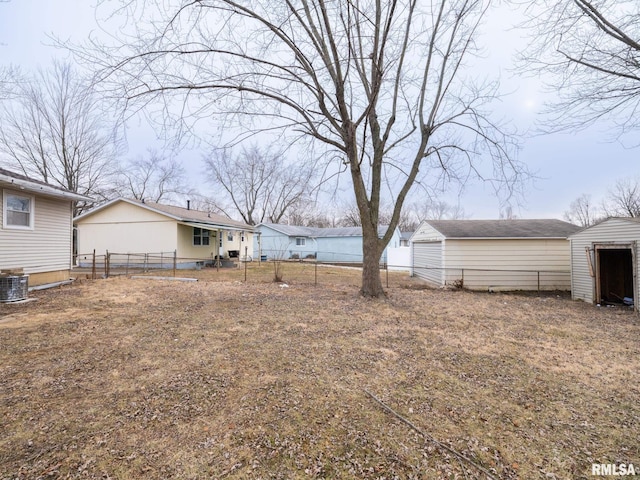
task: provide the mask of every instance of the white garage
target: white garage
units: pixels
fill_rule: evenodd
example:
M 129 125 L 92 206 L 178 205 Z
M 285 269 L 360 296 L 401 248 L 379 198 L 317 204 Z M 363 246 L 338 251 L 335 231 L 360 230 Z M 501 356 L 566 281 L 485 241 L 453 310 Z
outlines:
M 640 218 L 609 218 L 599 223 L 570 235 L 572 275 L 571 280 L 572 298 L 604 305 L 634 305 L 637 309 L 638 289 L 637 277 L 640 272 L 638 260 L 637 244 L 640 240 Z
M 425 220 L 411 237 L 412 253 L 412 275 L 422 278 L 435 286 L 454 285 L 476 290 L 569 290 L 571 286 L 570 268 L 571 264 L 570 245 L 568 237 L 580 228 L 564 221 L 552 219 L 514 219 L 510 220 Z

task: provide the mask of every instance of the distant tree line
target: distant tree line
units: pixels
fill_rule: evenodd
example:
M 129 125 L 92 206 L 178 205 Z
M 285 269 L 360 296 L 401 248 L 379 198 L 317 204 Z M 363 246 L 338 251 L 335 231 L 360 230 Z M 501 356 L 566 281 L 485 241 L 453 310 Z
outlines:
M 595 201 L 590 194 L 583 194 L 571 202 L 568 209 L 564 212 L 564 218 L 568 221 L 577 225 L 585 227 L 590 226 L 608 217 L 640 217 L 640 177 L 626 178 L 616 181 L 614 185 L 609 188 L 604 198 Z

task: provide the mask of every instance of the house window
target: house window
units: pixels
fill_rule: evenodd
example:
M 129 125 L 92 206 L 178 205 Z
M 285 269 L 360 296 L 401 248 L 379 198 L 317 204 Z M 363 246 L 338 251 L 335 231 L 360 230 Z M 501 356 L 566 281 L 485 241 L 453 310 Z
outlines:
M 297 237 L 296 240 L 296 246 L 305 246 L 306 244 L 306 239 L 302 237 Z
M 241 232 L 241 242 L 245 242 L 245 233 L 243 232 Z
M 209 231 L 198 227 L 193 227 L 193 246 L 209 246 Z
M 227 237 L 228 242 L 233 242 L 234 237 L 232 232 L 228 232 Z
M 10 193 L 6 191 L 4 192 L 3 215 L 3 225 L 5 228 L 28 229 L 33 229 L 34 223 L 34 197 L 26 195 Z

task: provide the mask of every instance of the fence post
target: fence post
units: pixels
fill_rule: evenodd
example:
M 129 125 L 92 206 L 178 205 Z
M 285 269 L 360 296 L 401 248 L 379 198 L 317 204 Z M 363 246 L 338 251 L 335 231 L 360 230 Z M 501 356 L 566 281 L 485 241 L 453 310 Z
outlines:
M 93 249 L 92 266 L 92 280 L 95 280 L 96 278 L 96 253 L 95 249 Z
M 173 255 L 173 277 L 176 277 L 177 259 L 177 250 L 174 250 Z
M 540 294 L 540 271 L 537 271 L 537 286 L 538 294 Z
M 386 278 L 386 287 L 389 288 L 389 268 L 388 262 L 385 262 Z
M 148 261 L 148 253 L 145 253 L 144 260 L 144 265 L 143 272 L 146 273 L 147 273 Z
M 315 264 L 314 281 L 314 285 L 317 286 L 317 277 L 318 263 L 317 258 L 314 263 Z
M 128 272 L 130 259 L 130 253 L 127 253 L 127 260 L 125 270 L 125 276 L 128 276 Z
M 247 278 L 247 273 L 248 255 L 248 246 L 245 246 L 245 253 L 244 272 L 244 281 L 246 284 Z
M 109 269 L 110 255 L 107 249 L 106 251 L 105 258 L 105 278 L 109 278 L 109 273 L 110 267 Z

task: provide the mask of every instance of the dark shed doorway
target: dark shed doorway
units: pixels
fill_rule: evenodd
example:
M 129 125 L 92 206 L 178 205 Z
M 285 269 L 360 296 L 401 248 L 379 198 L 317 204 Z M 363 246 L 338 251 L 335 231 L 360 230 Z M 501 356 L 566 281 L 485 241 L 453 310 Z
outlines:
M 595 245 L 596 261 L 596 279 L 597 299 L 598 303 L 613 304 L 624 304 L 631 305 L 635 302 L 634 293 L 634 276 L 633 269 L 634 257 L 631 245 Z

